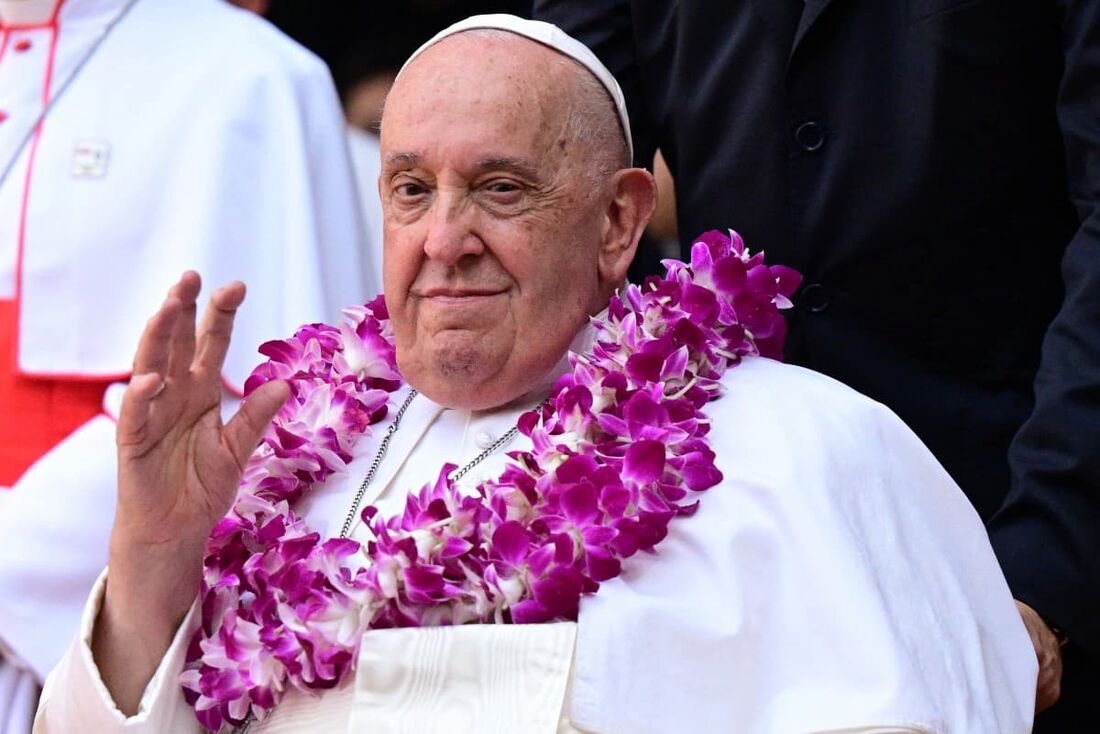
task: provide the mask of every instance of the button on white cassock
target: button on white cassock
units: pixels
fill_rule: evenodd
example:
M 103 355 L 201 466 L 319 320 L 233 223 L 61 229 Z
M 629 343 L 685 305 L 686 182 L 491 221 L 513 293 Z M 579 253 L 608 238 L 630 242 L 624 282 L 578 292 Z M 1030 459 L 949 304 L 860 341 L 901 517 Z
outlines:
M 497 438 L 497 437 L 485 430 L 479 430 L 475 436 L 475 443 L 477 447 L 484 450 L 490 447 Z
M 0 165 L 15 163 L 0 189 L 0 299 L 18 299 L 20 309 L 18 368 L 27 375 L 126 378 L 141 328 L 183 270 L 201 272 L 206 290 L 239 278 L 249 286 L 248 299 L 238 315 L 224 377 L 235 391 L 260 358 L 255 348 L 309 321 L 335 321 L 341 308 L 374 295 L 360 254 L 367 248 L 339 104 L 325 65 L 265 22 L 218 0 L 139 0 L 90 57 L 86 52 L 126 4 L 125 0 L 64 0 L 55 26 L 0 30 Z M 63 640 L 77 627 L 81 602 L 106 558 L 106 538 L 114 512 L 113 447 L 111 420 L 100 416 L 29 470 L 12 491 L 0 491 L 0 638 L 41 680 L 65 650 Z M 88 57 L 28 144 L 21 146 L 49 98 Z

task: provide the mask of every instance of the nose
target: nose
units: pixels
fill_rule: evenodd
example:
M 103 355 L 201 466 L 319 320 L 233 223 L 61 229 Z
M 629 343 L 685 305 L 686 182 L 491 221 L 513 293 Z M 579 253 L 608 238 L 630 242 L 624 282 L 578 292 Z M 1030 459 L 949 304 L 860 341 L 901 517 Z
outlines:
M 441 192 L 434 202 L 429 213 L 428 230 L 424 244 L 424 251 L 428 258 L 447 266 L 455 265 L 458 261 L 467 256 L 478 256 L 484 249 L 484 245 L 472 227 L 472 208 L 465 205 L 460 196 Z

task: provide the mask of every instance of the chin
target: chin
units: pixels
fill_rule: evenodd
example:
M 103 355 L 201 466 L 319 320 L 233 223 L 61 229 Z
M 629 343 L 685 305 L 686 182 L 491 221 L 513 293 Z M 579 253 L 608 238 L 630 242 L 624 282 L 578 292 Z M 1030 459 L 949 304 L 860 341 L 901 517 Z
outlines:
M 545 343 L 527 344 L 527 351 L 516 351 L 519 345 L 510 339 L 491 333 L 460 330 L 451 330 L 418 340 L 410 349 L 397 349 L 398 368 L 408 383 L 434 402 L 449 408 L 468 410 L 484 410 L 507 404 L 531 391 L 555 365 L 565 349 L 548 349 Z
M 420 373 L 418 379 L 408 378 L 410 383 L 432 401 L 449 408 L 474 411 L 490 409 L 504 405 L 531 391 L 537 383 L 540 374 L 537 370 L 517 369 L 515 365 L 505 368 L 499 363 L 465 359 L 466 353 L 448 355 L 448 359 L 433 362 L 431 370 Z
M 505 359 L 484 348 L 484 341 L 466 336 L 434 340 L 430 350 L 398 350 L 398 368 L 408 383 L 426 397 L 439 404 L 451 408 L 476 410 L 493 406 L 493 388 L 499 388 L 498 373 Z
M 456 376 L 445 376 L 437 375 L 435 379 L 430 379 L 424 382 L 423 387 L 411 382 L 423 395 L 439 405 L 454 409 L 475 411 L 491 409 L 508 403 L 526 392 L 525 387 L 508 384 L 498 380 L 491 380 L 481 383 L 465 380 Z

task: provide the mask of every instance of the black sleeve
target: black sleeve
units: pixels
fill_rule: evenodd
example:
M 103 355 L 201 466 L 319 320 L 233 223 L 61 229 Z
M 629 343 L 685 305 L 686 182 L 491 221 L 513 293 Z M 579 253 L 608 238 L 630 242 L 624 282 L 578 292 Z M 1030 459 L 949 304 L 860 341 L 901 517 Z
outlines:
M 629 0 L 534 0 L 534 17 L 554 24 L 587 45 L 611 71 L 622 88 L 626 99 L 635 151 L 634 164 L 651 169 L 655 151 L 658 147 L 644 93 L 642 78 L 636 56 L 634 21 Z
M 1065 252 L 1062 266 L 1066 297 L 1043 342 L 1041 365 L 1035 382 L 1035 410 L 1016 436 L 1010 449 L 1013 484 L 1006 503 L 990 524 L 990 536 L 1014 595 L 1034 608 L 1090 655 L 1100 654 L 1100 3 L 1095 0 L 1058 0 L 1063 14 L 1064 71 L 1058 98 L 1058 113 L 1066 148 L 1070 190 L 1082 223 Z

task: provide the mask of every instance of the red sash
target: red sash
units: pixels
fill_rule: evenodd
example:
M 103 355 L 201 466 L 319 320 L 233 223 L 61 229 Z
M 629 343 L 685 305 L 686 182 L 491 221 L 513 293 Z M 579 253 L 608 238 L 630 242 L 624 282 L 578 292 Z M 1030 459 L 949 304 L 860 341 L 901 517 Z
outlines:
M 15 301 L 0 300 L 0 487 L 11 487 L 27 468 L 85 422 L 100 413 L 104 391 L 110 381 L 98 379 L 80 380 L 24 377 L 17 373 L 17 305 Z

